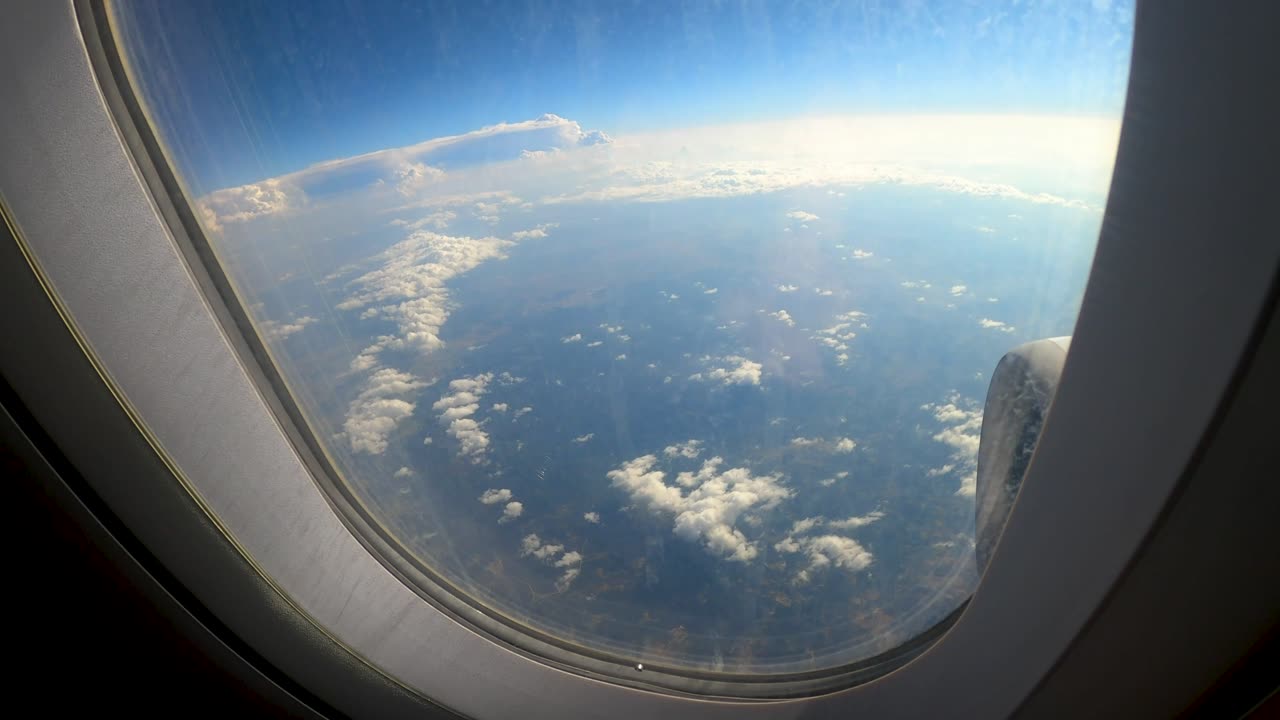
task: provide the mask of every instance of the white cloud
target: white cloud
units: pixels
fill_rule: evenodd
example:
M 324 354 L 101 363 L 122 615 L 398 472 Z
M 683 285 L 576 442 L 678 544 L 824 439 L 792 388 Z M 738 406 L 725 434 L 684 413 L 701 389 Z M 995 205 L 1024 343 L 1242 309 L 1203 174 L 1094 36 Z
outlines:
M 439 230 L 446 229 L 451 222 L 456 219 L 457 213 L 451 210 L 438 210 L 411 222 L 400 220 L 393 221 L 392 225 L 403 227 L 408 230 L 413 231 L 429 227 Z
M 836 529 L 855 529 L 876 522 L 884 517 L 884 513 L 880 511 L 874 511 L 866 515 L 850 517 L 842 520 L 832 520 L 827 522 L 827 526 Z
M 575 334 L 561 338 L 561 342 L 565 344 L 576 343 L 582 341 L 582 337 L 581 333 L 575 333 Z
M 934 435 L 933 439 L 952 448 L 951 462 L 928 472 L 929 476 L 958 475 L 962 481 L 956 494 L 971 497 L 975 494 L 977 458 L 980 442 L 982 419 L 982 409 L 973 401 L 953 394 L 943 403 L 928 403 L 921 408 L 930 412 L 936 421 L 944 425 L 943 429 Z
M 656 467 L 656 455 L 645 455 L 625 463 L 607 474 L 613 486 L 627 492 L 633 503 L 653 512 L 673 516 L 673 533 L 684 539 L 699 542 L 713 555 L 745 563 L 757 556 L 758 548 L 735 527 L 738 520 L 744 513 L 770 510 L 793 493 L 781 484 L 779 475 L 755 476 L 746 468 L 719 469 L 724 461 L 718 457 L 708 459 L 697 473 L 680 473 L 676 485 L 666 484 L 666 473 Z
M 587 343 L 586 347 L 590 348 L 597 347 L 603 345 L 603 341 L 593 341 L 588 343 Z
M 795 327 L 795 322 L 794 320 L 785 309 L 782 309 L 772 313 L 768 313 L 769 317 L 774 318 L 782 322 L 789 327 Z
M 450 382 L 447 393 L 433 404 L 433 409 L 439 411 L 438 421 L 446 427 L 446 432 L 460 443 L 459 455 L 470 458 L 473 462 L 482 462 L 490 442 L 489 436 L 473 417 L 479 410 L 479 400 L 486 393 L 488 384 L 494 379 L 493 373 L 483 373 L 472 377 L 456 379 Z
M 427 385 L 410 374 L 387 368 L 376 371 L 367 380 L 361 392 L 350 405 L 343 426 L 353 452 L 380 454 L 386 450 L 388 437 L 399 423 L 412 415 L 416 405 L 402 397 Z
M 949 291 L 952 296 L 961 296 L 967 292 L 967 286 L 961 284 L 951 286 Z
M 497 412 L 504 413 L 508 411 L 509 407 L 508 403 L 494 403 L 491 407 L 492 411 Z
M 832 477 L 823 479 L 819 481 L 819 484 L 824 487 L 830 487 L 840 480 L 842 480 L 848 477 L 849 473 L 848 471 L 842 471 L 837 473 Z
M 526 406 L 516 410 L 513 414 L 513 420 L 518 418 L 533 411 L 533 408 L 530 406 Z
M 540 239 L 548 237 L 548 229 L 558 227 L 558 223 L 548 223 L 539 225 L 533 229 L 518 231 L 512 233 L 512 239 L 518 241 L 529 239 Z
M 403 478 L 412 477 L 414 473 L 411 468 L 405 466 L 401 466 L 393 475 L 393 477 L 398 478 Z
M 874 559 L 872 554 L 856 541 L 850 538 L 834 535 L 825 535 L 814 537 L 808 537 L 800 540 L 795 550 L 785 549 L 784 552 L 804 551 L 809 561 L 808 567 L 798 572 L 794 578 L 795 584 L 804 584 L 810 581 L 814 572 L 833 566 L 851 571 L 860 571 L 870 566 Z
M 428 446 L 433 444 L 434 440 L 431 436 L 426 436 L 423 440 L 423 445 L 427 445 Z
M 1010 325 L 1009 325 L 1004 322 L 983 317 L 978 322 L 981 327 L 987 329 L 996 329 L 1002 332 L 1011 333 L 1017 329 Z
M 460 135 L 432 139 L 413 145 L 323 162 L 294 173 L 235 188 L 219 190 L 197 200 L 201 216 L 212 229 L 334 210 L 395 211 L 413 207 L 463 207 L 502 199 L 504 204 L 528 206 L 523 200 L 505 203 L 517 193 L 536 199 L 533 204 L 614 201 L 650 202 L 696 198 L 744 196 L 807 188 L 856 188 L 879 184 L 922 186 L 949 192 L 1098 210 L 1110 176 L 1119 130 L 1119 118 L 1015 115 L 846 115 L 680 129 L 626 136 L 612 143 L 603 133 L 586 131 L 573 121 L 547 114 L 535 120 L 499 124 Z M 308 197 L 304 189 L 363 173 L 373 174 L 378 182 L 340 193 Z M 794 209 L 791 222 L 811 222 L 815 213 Z M 1036 189 L 1025 190 L 1007 183 L 1020 182 Z M 491 219 L 497 215 L 480 210 L 479 217 Z M 592 146 L 608 142 L 606 153 Z
M 212 231 L 221 231 L 223 224 L 245 222 L 302 208 L 308 203 L 305 193 L 295 184 L 286 178 L 275 178 L 242 186 L 215 191 L 199 199 L 197 203 L 200 209 L 202 218 Z
M 308 326 L 317 322 L 317 318 L 310 316 L 300 316 L 287 323 L 281 323 L 270 320 L 259 321 L 259 327 L 268 338 L 275 339 L 283 339 L 299 332 Z
M 795 535 L 807 533 L 808 531 L 824 522 L 824 518 L 820 517 L 810 517 L 794 522 L 790 532 L 791 535 Z
M 583 519 L 587 522 L 593 524 L 600 524 L 600 516 L 598 512 L 587 512 L 583 514 Z
M 499 519 L 499 523 L 505 523 L 520 517 L 523 513 L 523 503 L 516 501 L 511 501 L 506 504 L 504 508 L 502 517 Z
M 874 256 L 873 252 L 860 249 L 854 249 L 850 256 L 855 260 L 863 260 L 868 259 Z
M 572 441 L 573 443 L 582 444 L 586 443 L 593 439 L 595 435 L 594 433 L 586 433 L 586 434 L 573 438 Z
M 579 574 L 583 560 L 582 555 L 576 551 L 570 551 L 566 552 L 562 544 L 545 543 L 535 534 L 529 534 L 522 539 L 520 555 L 524 557 L 532 557 L 558 568 L 564 568 L 564 571 L 557 580 L 555 585 L 558 592 L 566 591 Z M 558 560 L 555 555 L 560 555 Z
M 810 222 L 820 220 L 819 216 L 802 210 L 796 210 L 787 213 L 786 216 L 791 219 L 797 220 L 803 222 Z
M 405 197 L 412 197 L 426 187 L 441 180 L 445 174 L 443 170 L 420 162 L 408 163 L 395 172 L 395 187 L 397 192 Z
M 702 380 L 715 381 L 725 385 L 760 385 L 762 370 L 762 365 L 740 356 L 725 356 L 716 362 L 726 363 L 726 367 L 714 368 L 705 373 L 698 373 L 690 376 L 690 380 Z
M 699 440 L 691 439 L 690 440 L 665 447 L 663 451 L 664 456 L 669 458 L 680 457 L 690 459 L 694 459 L 701 455 L 703 442 Z
M 788 554 L 804 553 L 808 561 L 807 566 L 797 572 L 793 579 L 796 584 L 804 584 L 810 581 L 815 572 L 832 566 L 854 572 L 870 567 L 874 558 L 861 544 L 850 538 L 833 534 L 813 536 L 807 534 L 816 528 L 824 526 L 836 530 L 852 530 L 877 521 L 884 516 L 879 510 L 863 516 L 856 516 L 841 520 L 829 520 L 820 516 L 806 518 L 795 522 L 787 536 L 773 545 L 777 552 Z
M 362 351 L 361 357 L 375 357 L 383 348 L 410 349 L 425 353 L 435 350 L 444 345 L 438 334 L 449 316 L 451 305 L 446 283 L 455 277 L 471 270 L 487 260 L 504 258 L 503 250 L 514 243 L 496 238 L 454 237 L 427 231 L 418 231 L 376 256 L 382 266 L 354 280 L 357 292 L 337 305 L 339 310 L 356 310 L 375 303 L 382 305 L 383 314 L 397 323 L 399 332 L 394 336 L 383 336 L 373 345 Z M 372 362 L 364 361 L 361 365 L 370 366 Z
M 490 505 L 500 503 L 504 503 L 510 501 L 512 497 L 512 492 L 508 489 L 487 489 L 477 500 L 486 505 Z
M 522 539 L 520 556 L 531 556 L 543 560 L 549 560 L 564 550 L 563 545 L 547 543 L 545 545 L 536 534 L 529 534 Z
M 621 361 L 627 359 L 627 355 L 625 353 L 623 354 L 619 354 L 615 356 L 615 360 Z
M 718 293 L 718 288 L 710 288 L 703 291 L 703 294 L 708 295 L 712 295 Z
M 850 438 L 844 437 L 828 440 L 822 438 L 801 436 L 791 439 L 790 444 L 794 447 L 800 448 L 813 447 L 820 447 L 825 451 L 838 454 L 847 454 L 852 452 L 857 446 L 856 442 Z
M 781 284 L 777 286 L 777 291 L 784 293 L 790 293 L 799 290 L 799 286 L 793 285 Z

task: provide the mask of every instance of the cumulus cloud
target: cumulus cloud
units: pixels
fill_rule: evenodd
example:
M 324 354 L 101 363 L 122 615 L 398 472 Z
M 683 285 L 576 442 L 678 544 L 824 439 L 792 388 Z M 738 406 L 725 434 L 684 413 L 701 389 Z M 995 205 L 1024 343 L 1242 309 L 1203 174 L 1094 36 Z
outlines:
M 799 286 L 793 285 L 781 284 L 776 286 L 778 291 L 784 293 L 790 293 L 799 290 Z
M 573 438 L 571 442 L 578 444 L 583 444 L 588 442 L 594 438 L 595 434 L 593 433 L 586 433 L 586 434 Z
M 824 487 L 829 487 L 849 476 L 849 471 L 842 471 L 837 473 L 832 477 L 823 479 L 819 481 L 819 484 Z
M 493 373 L 483 373 L 475 376 L 456 379 L 450 382 L 446 394 L 433 404 L 433 410 L 439 411 L 438 420 L 446 429 L 446 433 L 459 442 L 459 455 L 470 459 L 474 462 L 482 462 L 490 442 L 489 436 L 473 416 L 478 412 L 480 398 L 486 393 L 488 385 L 494 378 Z
M 582 337 L 581 333 L 575 333 L 575 334 L 561 338 L 561 342 L 564 344 L 576 343 L 582 341 Z
M 880 511 L 875 511 L 862 516 L 855 516 L 840 520 L 832 520 L 827 522 L 827 526 L 836 529 L 855 529 L 876 522 L 884 517 L 884 513 Z
M 504 413 L 508 411 L 509 407 L 508 403 L 493 403 L 491 409 L 496 412 Z
M 317 318 L 310 316 L 300 316 L 291 321 L 282 323 L 270 320 L 261 321 L 258 326 L 269 339 L 284 339 L 299 332 L 308 326 L 317 322 Z
M 847 343 L 856 337 L 857 333 L 851 329 L 856 325 L 861 328 L 868 327 L 864 321 L 866 314 L 856 310 L 851 310 L 843 313 L 836 315 L 834 324 L 817 332 L 811 339 L 837 353 L 836 358 L 837 364 L 842 365 L 846 364 L 849 358 L 847 351 L 849 347 Z
M 664 456 L 670 458 L 681 457 L 689 459 L 695 459 L 701 454 L 703 444 L 701 440 L 691 439 L 690 440 L 665 447 L 663 451 Z
M 772 313 L 768 313 L 769 317 L 775 318 L 789 327 L 795 327 L 795 322 L 794 320 L 785 309 L 782 309 Z
M 952 296 L 961 296 L 967 292 L 967 286 L 961 284 L 951 286 L 949 291 Z
M 416 404 L 403 398 L 416 390 L 425 387 L 425 383 L 407 373 L 386 368 L 377 371 L 368 378 L 356 399 L 350 404 L 343 427 L 353 452 L 380 454 L 386 450 L 388 437 L 399 423 L 412 415 Z
M 679 473 L 676 484 L 667 484 L 667 473 L 657 468 L 658 458 L 653 454 L 638 457 L 607 473 L 613 486 L 626 492 L 636 506 L 673 518 L 673 533 L 682 539 L 699 543 L 711 554 L 733 561 L 746 562 L 756 557 L 759 549 L 735 525 L 744 514 L 772 509 L 793 493 L 781 483 L 780 475 L 755 475 L 745 468 L 720 469 L 724 461 L 719 456 L 708 459 L 697 473 Z
M 427 231 L 417 231 L 377 256 L 380 266 L 353 281 L 357 291 L 336 306 L 341 310 L 357 310 L 373 304 L 380 306 L 383 315 L 398 324 L 398 335 L 381 337 L 357 357 L 361 367 L 372 366 L 375 358 L 384 348 L 409 349 L 430 353 L 444 345 L 438 334 L 450 313 L 450 297 L 446 284 L 455 277 L 471 270 L 487 260 L 504 258 L 503 250 L 514 243 L 493 237 L 479 238 L 449 236 Z
M 716 367 L 704 373 L 697 373 L 690 376 L 690 380 L 718 382 L 723 385 L 760 385 L 763 365 L 740 356 L 726 356 L 714 362 L 725 364 L 725 367 Z
M 413 476 L 414 472 L 410 468 L 406 466 L 401 466 L 393 475 L 393 477 L 398 478 L 405 478 Z
M 430 166 L 421 162 L 411 162 L 406 164 L 395 172 L 395 187 L 397 192 L 405 197 L 412 197 L 425 187 L 442 179 L 445 174 L 442 169 Z
M 587 522 L 593 524 L 600 524 L 600 516 L 598 512 L 587 512 L 583 514 L 583 519 Z
M 985 329 L 995 329 L 1005 333 L 1010 333 L 1015 332 L 1016 328 L 1004 322 L 983 317 L 978 321 L 980 326 Z
M 403 227 L 408 230 L 414 231 L 429 227 L 438 230 L 443 230 L 457 217 L 457 213 L 451 210 L 440 210 L 428 214 L 414 221 L 394 220 L 391 224 L 396 226 Z
M 982 422 L 982 411 L 980 406 L 972 400 L 952 394 L 944 403 L 927 403 L 920 408 L 931 413 L 936 421 L 944 427 L 932 439 L 948 446 L 953 451 L 949 463 L 929 471 L 930 476 L 951 475 L 960 476 L 960 486 L 955 494 L 971 497 L 976 493 L 976 470 Z
M 513 414 L 513 420 L 518 418 L 533 411 L 533 408 L 530 406 L 526 406 L 516 410 Z
M 798 436 L 790 441 L 791 446 L 799 448 L 819 448 L 827 452 L 839 454 L 849 454 L 858 446 L 852 438 L 842 437 L 829 440 L 823 438 Z
M 873 252 L 860 249 L 854 249 L 850 256 L 855 260 L 863 260 L 868 259 L 874 256 Z
M 703 294 L 708 295 L 712 295 L 718 293 L 718 288 L 710 288 L 703 291 Z
M 511 501 L 512 496 L 512 492 L 508 489 L 487 489 L 478 499 L 482 504 L 489 505 Z
M 288 179 L 276 178 L 242 186 L 215 191 L 198 200 L 202 218 L 211 230 L 219 231 L 224 223 L 241 223 L 298 209 L 308 204 L 306 195 L 299 187 Z
M 562 592 L 566 591 L 579 574 L 583 559 L 580 553 L 576 551 L 565 551 L 563 544 L 553 543 L 545 543 L 535 534 L 528 534 L 522 540 L 520 552 L 521 557 L 531 557 L 553 566 L 564 570 L 556 582 L 557 591 Z
M 512 235 L 513 240 L 519 241 L 529 239 L 540 239 L 548 237 L 548 230 L 552 228 L 558 227 L 558 223 L 546 223 L 529 230 L 515 231 Z
M 819 216 L 802 210 L 794 210 L 796 211 L 791 211 L 786 214 L 788 218 L 804 222 L 810 222 L 820 220 Z
M 502 517 L 499 519 L 499 523 L 505 523 L 513 520 L 519 517 L 523 514 L 523 503 L 516 501 L 511 501 L 506 504 L 504 508 Z
M 809 563 L 792 578 L 796 584 L 808 584 L 815 572 L 830 567 L 834 567 L 856 572 L 869 567 L 873 561 L 873 555 L 858 542 L 850 538 L 835 534 L 809 535 L 811 531 L 821 527 L 837 530 L 852 530 L 877 521 L 883 517 L 883 512 L 875 511 L 864 516 L 857 516 L 839 520 L 829 520 L 821 516 L 805 518 L 794 523 L 788 535 L 774 544 L 775 551 L 786 554 L 803 554 Z

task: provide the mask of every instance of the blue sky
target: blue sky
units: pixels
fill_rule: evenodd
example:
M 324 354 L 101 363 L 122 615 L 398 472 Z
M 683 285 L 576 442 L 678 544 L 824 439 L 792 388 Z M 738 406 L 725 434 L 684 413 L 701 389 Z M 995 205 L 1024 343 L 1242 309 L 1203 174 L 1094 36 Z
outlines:
M 275 2 L 129 3 L 118 11 L 134 69 L 179 166 L 195 189 L 204 192 L 280 175 L 319 162 L 554 113 L 611 134 L 821 114 L 955 112 L 1117 115 L 1122 107 L 1132 21 L 1131 2 L 1056 3 L 676 2 L 506 2 L 416 3 Z

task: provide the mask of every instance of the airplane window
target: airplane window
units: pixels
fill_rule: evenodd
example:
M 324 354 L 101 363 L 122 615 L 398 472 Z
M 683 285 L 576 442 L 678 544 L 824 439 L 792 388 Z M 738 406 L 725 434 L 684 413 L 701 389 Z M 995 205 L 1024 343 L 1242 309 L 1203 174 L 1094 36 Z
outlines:
M 707 678 L 758 678 L 831 671 L 895 651 L 953 614 L 976 589 L 974 487 L 983 404 L 991 370 L 1006 351 L 1029 340 L 1071 335 L 1093 256 L 1118 138 L 1132 30 L 1133 3 L 791 3 L 376 3 L 112 2 L 111 23 L 133 87 L 211 250 L 294 403 L 340 486 L 443 595 L 483 610 L 495 625 L 636 672 Z

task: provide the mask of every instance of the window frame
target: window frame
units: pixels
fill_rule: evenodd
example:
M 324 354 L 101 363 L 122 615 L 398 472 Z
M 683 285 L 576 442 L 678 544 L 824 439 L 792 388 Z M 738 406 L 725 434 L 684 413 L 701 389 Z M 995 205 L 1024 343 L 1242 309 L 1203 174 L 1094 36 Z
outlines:
M 1126 224 L 1141 216 L 1141 163 L 1153 151 L 1133 113 L 1152 109 L 1128 107 L 1103 233 L 1062 386 L 1007 528 L 973 600 L 943 637 L 904 667 L 875 681 L 818 696 L 767 703 L 721 700 L 648 692 L 574 673 L 478 635 L 397 577 L 347 524 L 296 434 L 263 366 L 187 233 L 180 204 L 171 202 L 111 98 L 114 80 L 103 73 L 93 3 L 30 3 L 21 22 L 0 29 L 9 72 L 0 83 L 0 95 L 15 101 L 0 112 L 0 165 L 0 196 L 18 243 L 4 247 L 4 267 L 29 266 L 30 283 L 6 283 L 6 298 L 32 311 L 4 319 L 7 337 L 28 337 L 39 352 L 3 351 L 1 370 L 94 490 L 173 574 L 265 658 L 346 713 L 377 706 L 396 716 L 445 706 L 472 717 L 599 715 L 699 717 L 783 717 L 842 713 L 1003 716 L 1017 710 L 1089 624 L 1161 518 L 1254 346 L 1258 322 L 1273 305 L 1276 249 L 1259 242 L 1206 268 L 1236 281 L 1198 306 L 1176 295 L 1177 282 L 1151 299 L 1133 281 L 1144 268 L 1142 229 Z M 1149 458 L 1099 426 L 1095 419 L 1107 411 L 1111 427 L 1161 427 L 1165 436 L 1139 438 L 1149 449 L 1174 448 Z M 1190 372 L 1197 380 L 1176 417 L 1159 417 L 1158 394 Z M 1175 252 L 1162 263 L 1167 279 L 1192 281 L 1207 267 L 1190 252 Z M 280 524 L 303 506 L 320 550 L 281 535 Z M 1143 315 L 1159 301 L 1190 316 L 1185 322 L 1144 328 Z M 352 602 L 355 618 L 416 618 L 418 633 L 368 625 L 334 609 Z M 1138 56 L 1146 24 L 1135 30 L 1134 82 L 1151 82 L 1155 59 Z M 1055 542 L 1060 532 L 1084 521 L 1094 526 L 1079 548 Z M 1131 382 L 1129 410 L 1099 393 L 1117 380 Z M 1072 582 L 1069 594 L 1043 565 L 1048 555 Z M 1109 466 L 1093 466 L 1074 449 L 1086 442 Z M 65 382 L 55 387 L 39 379 L 55 366 Z M 1187 250 L 1204 248 L 1205 239 L 1175 237 Z M 198 394 L 179 389 L 195 377 L 204 388 Z M 1139 481 L 1116 486 L 1125 473 Z

